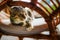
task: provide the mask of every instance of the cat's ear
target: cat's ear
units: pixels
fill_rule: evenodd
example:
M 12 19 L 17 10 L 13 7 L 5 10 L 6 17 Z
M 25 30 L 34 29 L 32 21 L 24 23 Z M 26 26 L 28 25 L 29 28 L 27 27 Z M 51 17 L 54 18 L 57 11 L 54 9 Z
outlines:
M 12 8 L 8 6 L 6 7 L 8 8 L 10 12 L 12 12 Z

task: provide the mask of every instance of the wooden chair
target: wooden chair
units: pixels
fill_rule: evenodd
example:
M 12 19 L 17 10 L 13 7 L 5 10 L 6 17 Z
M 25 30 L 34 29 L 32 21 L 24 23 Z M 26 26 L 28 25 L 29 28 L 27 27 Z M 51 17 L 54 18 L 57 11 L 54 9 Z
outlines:
M 54 5 L 55 9 L 52 8 L 45 0 L 42 0 L 43 4 L 39 3 L 38 0 L 31 0 L 31 2 L 28 3 L 28 2 L 23 2 L 23 1 L 12 1 L 12 0 L 4 0 L 3 2 L 0 3 L 0 12 L 2 9 L 6 8 L 6 5 L 7 5 L 11 7 L 11 6 L 23 6 L 23 7 L 27 7 L 38 12 L 39 14 L 42 15 L 42 17 L 44 17 L 44 18 L 47 24 L 46 25 L 48 25 L 49 31 L 50 31 L 50 35 L 34 34 L 34 35 L 29 35 L 29 36 L 25 35 L 25 36 L 22 35 L 19 36 L 19 35 L 16 35 L 17 34 L 5 33 L 5 31 L 1 30 L 1 28 L 0 29 L 1 36 L 2 34 L 5 34 L 5 35 L 13 35 L 13 36 L 18 36 L 20 38 L 20 40 L 22 40 L 24 37 L 29 37 L 29 38 L 36 38 L 36 39 L 49 39 L 49 40 L 59 40 L 59 38 L 60 36 L 59 35 L 57 35 L 56 26 L 59 24 L 60 24 L 60 3 L 59 0 L 55 0 L 55 2 L 52 0 L 49 1 L 52 2 L 53 5 Z M 43 5 L 45 3 L 51 9 L 51 12 Z M 47 26 L 45 27 L 45 25 L 42 26 L 42 28 L 43 30 L 42 31 L 44 31 L 44 28 L 47 29 Z M 3 24 L 0 24 L 3 25 Z M 55 3 L 55 2 L 57 2 Z M 58 3 L 56 4 L 56 3 Z M 5 25 L 6 26 L 6 25 Z M 40 30 L 41 30 L 41 29 Z

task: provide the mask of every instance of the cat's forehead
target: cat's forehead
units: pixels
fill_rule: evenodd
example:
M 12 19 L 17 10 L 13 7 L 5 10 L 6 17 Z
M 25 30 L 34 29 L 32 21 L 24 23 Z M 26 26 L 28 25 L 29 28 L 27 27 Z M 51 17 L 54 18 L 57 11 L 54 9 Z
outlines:
M 13 6 L 12 11 L 19 12 L 25 12 L 25 9 L 20 7 L 14 7 Z
M 22 11 L 24 9 L 19 7 L 18 7 L 15 7 L 11 8 L 11 10 L 18 11 Z
M 31 14 L 30 10 L 22 7 L 12 7 L 12 10 L 11 10 L 13 14 L 20 15 L 20 14 L 25 15 L 31 16 Z M 28 10 L 29 10 L 29 11 L 28 12 Z

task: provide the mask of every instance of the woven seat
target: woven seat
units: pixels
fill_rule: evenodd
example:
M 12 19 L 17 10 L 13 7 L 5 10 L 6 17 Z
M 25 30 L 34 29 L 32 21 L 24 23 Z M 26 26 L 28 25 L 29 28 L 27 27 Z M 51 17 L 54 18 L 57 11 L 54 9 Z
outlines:
M 5 34 L 5 35 L 13 35 L 13 36 L 17 36 L 21 38 L 21 40 L 23 39 L 24 37 L 37 38 L 37 39 L 49 39 L 49 40 L 59 40 L 59 38 L 60 36 L 59 35 L 57 35 L 56 27 L 57 25 L 60 24 L 60 3 L 59 0 L 55 0 L 53 1 L 53 0 L 50 0 L 50 2 L 53 4 L 53 7 L 51 5 L 49 5 L 49 3 L 48 4 L 46 0 L 43 0 L 41 2 L 38 2 L 38 0 L 31 0 L 31 2 L 28 3 L 28 2 L 24 2 L 24 1 L 12 1 L 12 0 L 4 0 L 3 2 L 0 3 L 0 12 L 3 9 L 7 7 L 6 5 L 7 5 L 9 6 L 12 7 L 12 6 L 23 6 L 23 7 L 27 7 L 31 9 L 34 10 L 39 13 L 44 19 L 47 24 L 44 24 L 42 26 L 41 25 L 36 27 L 40 27 L 41 26 L 40 31 L 42 29 L 43 32 L 44 30 L 49 30 L 50 31 L 50 35 L 43 35 L 38 33 L 37 34 L 33 34 L 33 35 L 20 35 L 20 34 L 19 35 L 13 34 L 12 33 L 6 32 L 0 28 L 1 35 Z M 4 24 L 0 23 L 1 26 L 6 26 L 6 25 L 4 25 Z M 41 2 L 43 2 L 42 4 Z M 44 5 L 46 5 L 45 7 Z M 54 2 L 54 1 L 56 1 Z M 53 8 L 53 7 L 55 7 Z M 50 28 L 48 29 L 48 28 Z M 11 26 L 11 25 L 10 25 Z M 48 25 L 48 26 L 47 26 Z M 8 33 L 8 34 L 7 34 Z

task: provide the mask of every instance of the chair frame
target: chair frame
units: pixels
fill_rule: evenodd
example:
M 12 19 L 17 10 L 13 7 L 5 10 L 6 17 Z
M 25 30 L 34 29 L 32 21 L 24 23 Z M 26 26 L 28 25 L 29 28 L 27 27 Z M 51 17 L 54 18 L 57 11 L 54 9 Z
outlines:
M 49 37 L 48 35 L 36 34 L 37 35 L 24 36 L 20 36 L 16 35 L 21 39 L 19 40 L 23 40 L 24 37 L 27 37 L 39 39 L 44 39 L 55 40 L 59 40 L 58 37 L 60 37 L 59 34 L 58 36 L 56 30 L 55 32 L 56 28 L 56 27 L 59 23 L 60 25 L 60 21 L 57 20 L 60 20 L 60 15 L 59 10 L 60 12 L 60 7 L 58 7 L 56 6 L 52 0 L 50 0 L 54 5 L 57 9 L 55 10 L 52 9 L 48 3 L 43 0 L 42 1 L 46 3 L 53 11 L 51 15 L 48 10 L 45 8 L 43 7 L 45 6 L 43 6 L 36 1 L 38 0 L 31 0 L 31 2 L 30 3 L 21 1 L 15 1 L 9 0 L 5 0 L 1 3 L 0 4 L 0 11 L 5 8 L 6 8 L 6 5 L 11 6 L 9 7 L 14 6 L 20 6 L 27 7 L 38 12 L 41 16 L 42 14 L 42 18 L 43 16 L 46 22 L 47 22 L 50 33 Z M 40 8 L 35 4 L 38 4 L 44 8 L 49 14 L 49 16 Z M 55 17 L 57 18 L 56 20 L 58 22 L 54 23 L 56 22 L 52 19 Z M 0 31 L 2 34 L 0 34 L 0 36 L 5 33 L 1 32 L 3 31 Z M 60 6 L 60 4 L 58 0 L 56 0 L 59 5 Z M 59 14 L 59 18 L 58 18 L 57 17 L 58 13 Z M 7 34 L 10 35 L 14 35 L 12 34 Z M 40 38 L 40 36 L 41 36 L 41 37 Z

